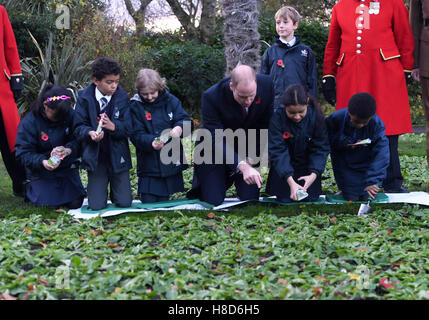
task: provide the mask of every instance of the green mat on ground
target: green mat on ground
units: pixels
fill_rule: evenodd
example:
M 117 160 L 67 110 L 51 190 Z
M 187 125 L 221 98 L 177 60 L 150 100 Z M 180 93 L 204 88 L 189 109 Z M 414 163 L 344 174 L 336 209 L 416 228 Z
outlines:
M 327 194 L 326 197 L 326 201 L 330 203 L 336 203 L 343 204 L 351 202 L 349 201 L 344 199 L 342 195 L 331 194 Z M 370 202 L 373 203 L 387 202 L 389 201 L 389 197 L 384 193 L 378 193 L 376 199 L 370 199 Z M 369 201 L 353 201 L 353 203 L 366 203 Z
M 258 202 L 266 203 L 270 203 L 282 205 L 303 205 L 320 204 L 324 204 L 326 203 L 324 198 L 323 197 L 319 197 L 318 201 L 308 202 L 303 201 L 286 203 L 277 201 L 276 198 L 264 198 Z
M 95 211 L 90 209 L 87 204 L 81 207 L 81 213 L 85 213 L 89 214 L 100 213 L 116 210 L 122 210 L 143 209 L 149 209 L 166 208 L 175 207 L 183 205 L 187 205 L 198 204 L 208 209 L 215 207 L 208 203 L 198 200 L 199 199 L 191 200 L 184 199 L 182 200 L 173 200 L 165 201 L 154 203 L 147 203 L 133 202 L 131 206 L 127 208 L 118 207 L 113 204 L 108 204 L 106 208 L 99 210 Z

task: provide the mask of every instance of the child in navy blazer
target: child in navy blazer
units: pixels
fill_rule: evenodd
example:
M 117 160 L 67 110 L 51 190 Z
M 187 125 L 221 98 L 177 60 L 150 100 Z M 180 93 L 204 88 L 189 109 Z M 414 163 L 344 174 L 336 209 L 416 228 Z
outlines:
M 382 120 L 375 114 L 376 110 L 376 101 L 370 94 L 362 92 L 352 96 L 350 100 L 347 108 L 337 110 L 326 119 L 327 126 L 331 148 L 331 154 L 332 166 L 336 182 L 345 200 L 358 201 L 366 201 L 369 197 L 373 199 L 377 196 L 380 187 L 386 175 L 386 171 L 389 164 L 389 143 L 385 133 L 385 127 Z M 355 145 L 359 142 L 364 143 L 360 145 Z
M 38 206 L 66 206 L 73 209 L 81 207 L 85 193 L 78 171 L 79 144 L 73 135 L 72 129 L 74 113 L 71 104 L 70 92 L 62 87 L 48 85 L 32 105 L 31 110 L 20 123 L 16 139 L 16 156 L 25 168 L 28 181 L 25 193 L 27 199 L 32 203 Z M 58 152 L 59 156 L 54 162 L 49 158 Z
M 275 97 L 274 108 L 280 107 L 280 99 L 288 86 L 294 84 L 299 83 L 305 86 L 312 96 L 317 99 L 318 94 L 317 75 L 315 56 L 311 48 L 301 42 L 300 37 L 294 33 L 298 27 L 299 21 L 301 17 L 297 10 L 289 6 L 285 6 L 278 10 L 275 15 L 276 29 L 277 34 L 275 43 L 264 52 L 262 59 L 260 73 L 270 75 L 274 83 L 275 91 Z
M 131 156 L 129 148 L 128 139 L 131 132 L 131 121 L 129 109 L 129 97 L 119 84 L 121 69 L 117 62 L 109 58 L 99 58 L 92 65 L 93 81 L 89 86 L 80 92 L 76 105 L 76 115 L 74 123 L 75 134 L 79 139 L 83 146 L 82 167 L 88 171 L 88 205 L 93 210 L 101 210 L 107 206 L 108 188 L 110 183 L 110 194 L 112 202 L 119 207 L 130 207 L 132 200 L 129 171 L 132 167 Z
M 184 191 L 184 185 L 182 173 L 186 166 L 182 160 L 183 150 L 181 143 L 179 154 L 171 155 L 174 160 L 161 158 L 162 148 L 172 139 L 182 139 L 184 121 L 190 121 L 190 117 L 182 107 L 180 100 L 170 93 L 167 89 L 165 80 L 153 69 L 141 69 L 138 74 L 136 80 L 136 88 L 138 92 L 131 100 L 131 111 L 133 122 L 133 133 L 130 139 L 136 148 L 137 157 L 138 193 L 140 200 L 144 203 L 150 203 L 168 200 L 171 194 Z
M 269 156 L 271 163 L 266 189 L 269 194 L 276 196 L 278 201 L 285 202 L 298 201 L 297 192 L 300 188 L 307 192 L 308 196 L 304 201 L 317 201 L 321 193 L 321 176 L 324 171 L 329 150 L 329 143 L 328 136 L 324 122 L 324 117 L 315 99 L 310 96 L 303 85 L 297 84 L 287 88 L 280 101 L 284 107 L 276 110 L 271 119 L 268 135 L 269 151 Z

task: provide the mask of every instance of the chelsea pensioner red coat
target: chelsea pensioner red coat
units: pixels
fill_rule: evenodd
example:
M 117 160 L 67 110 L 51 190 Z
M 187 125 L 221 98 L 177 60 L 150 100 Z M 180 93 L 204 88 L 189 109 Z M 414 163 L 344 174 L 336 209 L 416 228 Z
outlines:
M 395 135 L 412 132 L 409 103 L 404 71 L 411 71 L 413 66 L 413 59 L 414 41 L 408 18 L 408 12 L 402 0 L 381 0 L 377 1 L 361 0 L 340 0 L 333 8 L 328 42 L 325 51 L 323 73 L 324 77 L 336 76 L 337 90 L 337 109 L 346 108 L 351 96 L 358 92 L 367 92 L 375 97 L 377 104 L 377 114 L 384 122 L 386 129 L 386 135 Z
M 5 8 L 0 5 L 0 106 L 9 148 L 13 153 L 14 149 L 18 125 L 20 121 L 20 118 L 10 85 L 10 80 L 12 76 L 17 76 L 21 75 L 21 68 L 15 37 Z

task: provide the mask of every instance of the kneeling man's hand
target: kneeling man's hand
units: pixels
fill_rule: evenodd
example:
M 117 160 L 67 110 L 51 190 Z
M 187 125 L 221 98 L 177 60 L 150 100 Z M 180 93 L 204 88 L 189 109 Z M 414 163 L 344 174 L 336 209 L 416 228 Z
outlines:
M 256 184 L 260 189 L 262 185 L 262 178 L 259 172 L 247 163 L 243 162 L 242 164 L 241 162 L 237 168 L 241 171 L 243 175 L 243 179 L 247 184 L 251 185 L 252 184 Z
M 367 186 L 365 189 L 370 197 L 374 200 L 377 195 L 380 189 L 377 185 L 369 185 L 371 186 Z

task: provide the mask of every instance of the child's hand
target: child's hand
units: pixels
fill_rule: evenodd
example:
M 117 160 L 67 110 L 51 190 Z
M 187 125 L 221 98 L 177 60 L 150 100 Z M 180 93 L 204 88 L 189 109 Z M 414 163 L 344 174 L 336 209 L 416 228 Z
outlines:
M 179 126 L 174 127 L 170 132 L 169 135 L 173 138 L 180 138 L 182 134 L 182 130 L 183 131 L 181 127 Z
M 56 152 L 62 153 L 64 158 L 71 154 L 72 152 L 72 150 L 63 146 L 58 146 L 52 149 L 50 156 L 52 157 L 52 155 Z
M 156 142 L 155 139 L 152 143 L 152 146 L 154 150 L 160 150 L 164 145 L 165 144 L 161 141 L 159 142 Z
M 290 190 L 290 199 L 294 201 L 298 201 L 297 196 L 297 192 L 299 189 L 303 189 L 303 187 L 295 182 L 292 176 L 289 176 L 287 179 L 287 183 L 289 184 Z
M 104 136 L 104 131 L 101 131 L 100 134 L 98 134 L 93 130 L 92 130 L 88 132 L 88 134 L 90 137 L 94 142 L 98 142 L 102 140 Z
M 49 171 L 52 171 L 56 169 L 60 164 L 60 162 L 58 162 L 55 166 L 51 166 L 48 161 L 49 160 L 43 160 L 42 163 L 45 169 Z
M 115 131 L 115 125 L 110 119 L 106 113 L 104 113 L 100 115 L 101 119 L 102 119 L 102 123 L 101 127 L 106 129 L 110 131 Z
M 369 185 L 371 186 L 367 186 L 365 189 L 370 197 L 373 199 L 375 199 L 380 189 L 377 185 Z
M 303 176 L 297 179 L 299 181 L 304 180 L 305 182 L 304 186 L 300 188 L 307 192 L 307 190 L 313 183 L 316 180 L 317 176 L 314 172 L 307 176 Z
M 53 148 L 50 154 L 51 158 L 55 152 L 58 152 L 62 150 L 63 148 L 63 146 L 58 146 L 54 148 Z

